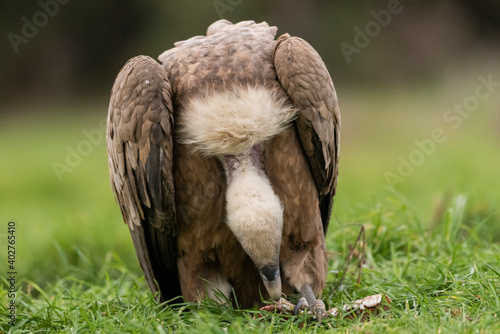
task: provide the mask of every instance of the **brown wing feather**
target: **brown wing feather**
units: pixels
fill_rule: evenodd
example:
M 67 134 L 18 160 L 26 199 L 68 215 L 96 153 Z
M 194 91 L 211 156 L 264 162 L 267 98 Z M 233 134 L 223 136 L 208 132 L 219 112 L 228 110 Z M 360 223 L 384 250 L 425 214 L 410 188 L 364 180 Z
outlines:
M 304 39 L 283 34 L 276 42 L 274 50 L 274 62 L 278 79 L 280 83 L 298 109 L 299 113 L 296 123 L 301 143 L 308 160 L 311 171 L 318 190 L 323 225 L 325 233 L 329 222 L 337 181 L 340 125 L 340 114 L 335 90 L 332 80 L 324 63 L 318 53 Z
M 176 242 L 175 238 L 176 222 L 174 192 L 174 183 L 172 174 L 173 160 L 173 143 L 172 138 L 173 120 L 170 83 L 167 74 L 163 68 L 151 58 L 146 56 L 138 56 L 128 61 L 117 76 L 112 90 L 108 116 L 107 139 L 111 184 L 124 219 L 129 227 L 138 258 L 150 288 L 154 292 L 161 291 L 161 300 L 168 300 L 181 295 L 176 260 Z

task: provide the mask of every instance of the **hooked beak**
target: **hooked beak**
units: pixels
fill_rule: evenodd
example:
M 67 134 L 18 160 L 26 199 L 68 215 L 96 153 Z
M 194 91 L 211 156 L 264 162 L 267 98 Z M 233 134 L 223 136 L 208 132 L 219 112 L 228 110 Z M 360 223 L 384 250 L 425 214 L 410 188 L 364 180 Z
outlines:
M 263 280 L 265 286 L 270 296 L 274 301 L 278 301 L 280 299 L 282 291 L 281 288 L 281 282 L 279 266 L 275 265 L 267 265 L 260 269 L 260 274 Z

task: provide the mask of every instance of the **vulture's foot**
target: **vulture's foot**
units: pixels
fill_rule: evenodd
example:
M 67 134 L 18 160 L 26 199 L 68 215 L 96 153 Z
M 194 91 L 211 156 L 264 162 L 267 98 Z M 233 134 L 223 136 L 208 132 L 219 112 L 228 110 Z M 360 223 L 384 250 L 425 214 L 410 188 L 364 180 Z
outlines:
M 309 308 L 309 304 L 308 304 L 306 299 L 303 297 L 301 297 L 298 301 L 295 307 L 294 311 L 295 315 L 297 315 L 302 311 L 307 310 L 305 309 Z
M 324 302 L 321 300 L 316 298 L 314 294 L 310 285 L 307 284 L 302 287 L 300 292 L 302 297 L 298 301 L 294 311 L 296 315 L 301 311 L 310 308 L 310 310 L 315 317 L 320 323 L 324 317 L 328 315 L 327 314 Z

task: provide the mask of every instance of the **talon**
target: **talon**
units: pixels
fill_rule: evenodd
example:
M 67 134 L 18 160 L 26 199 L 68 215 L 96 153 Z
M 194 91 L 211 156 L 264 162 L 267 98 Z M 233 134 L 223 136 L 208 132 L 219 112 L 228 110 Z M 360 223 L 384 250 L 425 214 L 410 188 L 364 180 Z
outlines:
M 323 310 L 318 310 L 316 314 L 316 316 L 318 323 L 321 323 L 323 318 Z
M 308 304 L 306 299 L 303 297 L 301 297 L 298 301 L 295 307 L 294 314 L 297 315 L 299 314 L 299 312 L 308 308 L 309 308 L 309 304 Z
M 312 308 L 312 312 L 316 317 L 318 322 L 321 322 L 324 316 L 327 316 L 325 305 L 323 301 L 318 299 L 319 300 L 316 300 Z

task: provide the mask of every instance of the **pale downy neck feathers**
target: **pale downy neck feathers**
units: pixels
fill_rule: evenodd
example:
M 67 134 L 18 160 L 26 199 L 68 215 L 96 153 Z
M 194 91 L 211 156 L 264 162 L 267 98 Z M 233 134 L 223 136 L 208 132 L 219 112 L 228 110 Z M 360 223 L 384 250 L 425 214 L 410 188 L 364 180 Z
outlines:
M 237 87 L 232 90 L 192 99 L 184 109 L 180 117 L 180 141 L 205 156 L 217 156 L 224 167 L 228 184 L 226 195 L 227 203 L 227 224 L 248 254 L 259 269 L 265 265 L 278 264 L 283 222 L 283 208 L 265 173 L 262 162 L 262 149 L 266 141 L 283 131 L 295 117 L 296 112 L 284 98 L 278 98 L 278 94 L 263 87 Z

